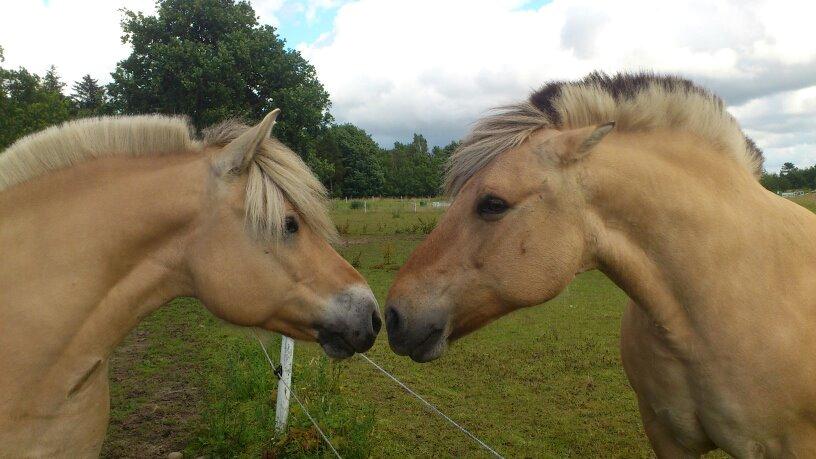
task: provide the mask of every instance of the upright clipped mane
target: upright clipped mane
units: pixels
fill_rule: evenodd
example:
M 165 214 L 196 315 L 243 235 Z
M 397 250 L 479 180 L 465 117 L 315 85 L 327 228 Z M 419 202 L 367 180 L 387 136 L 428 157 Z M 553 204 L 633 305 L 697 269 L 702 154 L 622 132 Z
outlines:
M 0 192 L 13 186 L 51 172 L 96 159 L 108 157 L 140 157 L 197 152 L 202 153 L 206 147 L 222 147 L 249 128 L 234 121 L 228 121 L 204 130 L 203 142 L 197 139 L 187 118 L 155 115 L 90 118 L 75 120 L 21 138 L 0 154 Z M 325 189 L 299 157 L 276 139 L 266 139 L 249 168 L 245 201 L 247 226 L 253 235 L 262 239 L 276 239 L 281 236 L 285 218 L 284 198 L 288 199 L 308 225 L 321 236 L 331 240 L 336 239 L 336 230 L 328 215 Z
M 86 118 L 57 125 L 19 139 L 0 154 L 0 191 L 52 171 L 68 168 L 74 165 L 98 158 L 117 156 L 153 156 L 200 149 L 200 145 L 193 139 L 191 126 L 186 118 L 154 115 Z
M 732 156 L 757 177 L 762 173 L 763 154 L 751 140 L 744 135 L 736 120 L 726 111 L 724 102 L 714 94 L 686 79 L 649 73 L 607 75 L 600 72 L 593 72 L 581 80 L 568 82 L 560 81 L 548 83 L 523 102 L 499 108 L 478 122 L 449 160 L 445 183 L 446 194 L 455 196 L 467 180 L 500 154 L 520 145 L 535 131 L 541 128 L 569 129 L 615 121 L 618 131 L 640 131 L 661 128 L 671 128 L 696 133 Z

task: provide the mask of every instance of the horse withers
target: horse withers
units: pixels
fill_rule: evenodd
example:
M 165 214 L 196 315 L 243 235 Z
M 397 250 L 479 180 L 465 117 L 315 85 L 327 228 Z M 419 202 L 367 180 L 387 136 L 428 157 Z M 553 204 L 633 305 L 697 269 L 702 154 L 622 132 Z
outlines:
M 327 213 L 324 188 L 298 156 L 270 135 L 278 113 L 277 109 L 252 128 L 230 121 L 206 130 L 203 140 L 195 139 L 185 119 L 156 116 L 121 117 L 79 120 L 23 138 L 0 155 L 0 431 L 0 457 L 90 457 L 98 455 L 106 432 L 109 411 L 108 360 L 113 349 L 146 315 L 177 296 L 197 296 L 213 314 L 231 323 L 276 331 L 297 339 L 318 341 L 328 355 L 339 359 L 371 348 L 381 324 L 376 301 L 364 279 L 330 245 L 336 231 Z
M 448 343 L 518 308 L 536 305 L 557 296 L 579 272 L 599 268 L 632 298 L 622 320 L 621 347 L 624 369 L 635 391 L 647 436 L 659 457 L 695 457 L 716 447 L 738 457 L 816 457 L 816 266 L 816 215 L 764 189 L 757 180 L 762 170 L 762 155 L 716 96 L 684 79 L 646 74 L 607 75 L 596 72 L 578 82 L 551 82 L 524 102 L 503 109 L 479 121 L 450 160 L 446 186 L 454 201 L 436 228 L 401 268 L 388 296 L 385 319 L 392 350 L 422 362 L 440 357 Z

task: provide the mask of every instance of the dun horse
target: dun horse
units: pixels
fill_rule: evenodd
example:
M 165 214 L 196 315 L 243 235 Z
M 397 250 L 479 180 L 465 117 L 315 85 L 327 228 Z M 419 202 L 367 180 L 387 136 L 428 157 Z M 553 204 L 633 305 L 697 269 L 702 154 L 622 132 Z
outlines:
M 659 457 L 694 457 L 718 447 L 737 457 L 815 457 L 816 449 L 816 215 L 767 191 L 758 182 L 763 157 L 716 96 L 684 79 L 645 74 L 608 76 L 597 72 L 579 81 L 548 84 L 522 103 L 505 108 L 480 120 L 451 159 L 446 186 L 454 201 L 440 223 L 403 266 L 389 294 L 385 318 L 392 349 L 419 362 L 435 359 L 456 339 L 517 308 L 539 304 L 556 296 L 578 273 L 599 268 L 631 297 L 622 322 L 621 349 L 625 371 L 636 393 L 647 436 Z
M 108 359 L 113 349 L 142 318 L 177 296 L 196 296 L 215 315 L 235 324 L 260 327 L 305 340 L 319 341 L 328 355 L 342 358 L 371 348 L 380 325 L 376 302 L 364 279 L 330 247 L 334 228 L 324 205 L 325 191 L 298 156 L 270 135 L 277 109 L 254 128 L 228 122 L 207 130 L 202 141 L 194 139 L 184 119 L 154 116 L 107 118 L 77 121 L 23 138 L 0 155 L 0 432 L 0 457 L 81 457 L 98 455 L 106 432 L 109 411 Z

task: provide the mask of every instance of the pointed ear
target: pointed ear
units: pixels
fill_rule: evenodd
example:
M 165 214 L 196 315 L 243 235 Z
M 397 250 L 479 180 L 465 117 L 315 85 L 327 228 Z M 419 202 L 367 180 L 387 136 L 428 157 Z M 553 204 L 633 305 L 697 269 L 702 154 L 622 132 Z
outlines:
M 271 112 L 258 124 L 249 129 L 224 147 L 217 159 L 218 169 L 221 174 L 228 172 L 235 175 L 239 175 L 246 172 L 261 143 L 270 136 L 273 127 L 280 112 L 280 109 L 276 109 Z
M 547 150 L 553 153 L 565 164 L 577 161 L 588 155 L 592 150 L 615 126 L 615 122 L 609 122 L 604 124 L 566 131 L 554 137 L 547 141 Z

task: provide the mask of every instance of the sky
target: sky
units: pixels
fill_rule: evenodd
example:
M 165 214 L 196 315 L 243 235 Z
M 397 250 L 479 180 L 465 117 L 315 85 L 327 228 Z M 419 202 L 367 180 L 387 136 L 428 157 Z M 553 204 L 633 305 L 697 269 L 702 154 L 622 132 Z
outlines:
M 472 123 L 492 107 L 519 101 L 551 79 L 577 79 L 594 70 L 613 72 L 647 70 L 682 75 L 708 87 L 721 96 L 746 132 L 765 151 L 767 171 L 777 171 L 785 161 L 803 167 L 816 164 L 816 27 L 811 23 L 816 15 L 816 2 L 747 0 L 665 1 L 512 0 L 252 0 L 261 23 L 274 25 L 289 47 L 296 49 L 316 67 L 318 76 L 331 95 L 333 115 L 338 123 L 350 122 L 365 129 L 384 147 L 396 141 L 410 141 L 413 132 L 423 133 L 431 144 L 443 145 L 464 135 Z M 151 13 L 155 11 L 154 0 L 0 0 L 0 45 L 5 49 L 5 68 L 23 66 L 42 75 L 51 63 L 69 84 L 87 73 L 105 83 L 117 62 L 127 56 L 130 49 L 120 41 L 120 7 Z

